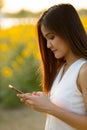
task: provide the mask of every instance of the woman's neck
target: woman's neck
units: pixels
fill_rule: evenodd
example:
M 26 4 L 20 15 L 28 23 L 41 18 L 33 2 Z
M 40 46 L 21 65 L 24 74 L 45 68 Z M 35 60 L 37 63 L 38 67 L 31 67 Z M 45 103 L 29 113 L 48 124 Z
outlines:
M 82 57 L 78 57 L 71 53 L 72 54 L 68 54 L 66 57 L 65 55 L 66 65 L 68 67 L 77 60 L 81 58 Z

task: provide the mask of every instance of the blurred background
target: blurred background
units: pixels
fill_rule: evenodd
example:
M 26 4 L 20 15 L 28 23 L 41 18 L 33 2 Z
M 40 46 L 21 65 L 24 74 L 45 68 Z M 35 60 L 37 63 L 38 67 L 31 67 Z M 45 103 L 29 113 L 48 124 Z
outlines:
M 48 8 L 56 4 L 63 3 L 69 3 L 73 5 L 77 10 L 82 22 L 84 27 L 87 33 L 87 0 L 81 0 L 83 1 L 75 0 L 0 0 L 0 130 L 32 130 L 36 129 L 39 130 L 44 130 L 45 120 L 45 115 L 38 112 L 36 112 L 24 106 L 24 104 L 20 102 L 18 98 L 16 97 L 16 93 L 9 89 L 8 86 L 10 84 L 20 89 L 24 92 L 29 92 L 41 90 L 40 81 L 41 81 L 40 64 L 40 55 L 38 47 L 36 32 L 36 25 L 37 21 L 42 13 Z

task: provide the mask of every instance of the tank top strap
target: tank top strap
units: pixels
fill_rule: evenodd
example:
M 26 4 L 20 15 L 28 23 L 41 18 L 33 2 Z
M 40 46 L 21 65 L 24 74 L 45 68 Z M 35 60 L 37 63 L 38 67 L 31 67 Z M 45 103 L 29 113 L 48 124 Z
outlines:
M 87 62 L 87 60 L 83 58 L 81 58 L 79 59 L 72 64 L 71 65 L 65 73 L 62 78 L 59 82 L 59 85 L 62 81 L 66 80 L 67 77 L 71 77 L 73 74 L 74 77 L 72 78 L 76 78 L 79 72 L 82 65 L 86 62 Z M 61 72 L 61 74 L 62 74 L 62 73 Z M 60 75 L 60 77 L 61 77 L 61 76 Z
M 76 81 L 78 77 L 80 70 L 84 63 L 86 63 L 87 61 L 86 59 L 81 58 L 77 63 L 77 64 L 73 66 L 73 72 L 72 70 L 73 76 L 73 77 L 75 80 Z
M 72 64 L 68 69 L 63 76 L 61 80 L 60 79 L 63 72 L 63 71 L 65 64 L 64 62 L 64 64 L 61 68 L 56 77 L 54 81 L 50 92 L 49 91 L 49 95 L 55 92 L 56 88 L 60 86 L 62 82 L 63 83 L 67 81 L 66 80 L 71 78 L 72 77 L 75 82 L 77 79 L 77 77 L 79 73 L 81 67 L 86 61 L 87 63 L 87 60 L 83 58 L 81 58 L 79 59 Z M 69 82 L 69 81 L 68 80 L 68 82 Z

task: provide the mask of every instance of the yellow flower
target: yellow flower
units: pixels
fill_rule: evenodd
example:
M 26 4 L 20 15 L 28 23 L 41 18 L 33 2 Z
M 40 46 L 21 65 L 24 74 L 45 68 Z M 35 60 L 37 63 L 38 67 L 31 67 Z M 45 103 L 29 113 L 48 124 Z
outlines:
M 30 52 L 29 54 L 29 50 L 25 49 L 22 51 L 22 56 L 25 58 L 29 56 Z
M 18 69 L 19 67 L 18 63 L 15 61 L 12 62 L 12 66 L 14 69 Z
M 41 59 L 41 55 L 39 51 L 40 50 L 36 50 L 32 52 L 34 53 L 33 54 L 35 58 L 40 59 Z
M 21 56 L 17 56 L 17 58 L 16 59 L 19 64 L 22 64 L 23 62 L 23 58 Z
M 2 43 L 0 46 L 0 50 L 4 51 L 2 52 L 8 51 L 8 45 L 6 43 Z
M 86 32 L 87 32 L 87 16 L 82 16 L 81 19 L 83 25 Z
M 5 67 L 2 69 L 2 73 L 5 77 L 9 78 L 12 77 L 13 73 L 11 68 L 7 67 Z

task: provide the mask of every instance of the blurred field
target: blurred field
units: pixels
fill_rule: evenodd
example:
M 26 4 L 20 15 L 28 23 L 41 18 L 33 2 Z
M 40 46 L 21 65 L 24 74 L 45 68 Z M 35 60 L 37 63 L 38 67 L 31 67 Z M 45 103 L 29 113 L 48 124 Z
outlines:
M 13 108 L 19 106 L 20 104 L 14 93 L 10 93 L 12 92 L 7 88 L 8 84 L 12 84 L 12 85 L 17 87 L 23 91 L 24 92 L 28 92 L 41 90 L 40 85 L 41 78 L 40 67 L 40 55 L 37 42 L 36 31 L 36 26 L 33 24 L 28 24 L 26 25 L 21 25 L 15 26 L 8 28 L 4 29 L 0 29 L 0 101 L 3 106 Z M 81 19 L 82 22 L 87 33 L 87 16 L 82 16 Z
M 16 107 L 20 104 L 17 98 L 16 97 L 14 92 L 11 93 L 11 90 L 6 87 L 10 84 L 11 84 L 16 87 L 17 87 L 23 91 L 24 92 L 29 92 L 33 91 L 40 90 L 40 70 L 39 72 L 40 64 L 40 56 L 36 39 L 37 39 L 36 36 L 35 26 L 32 24 L 28 24 L 30 25 L 24 25 L 14 26 L 10 28 L 4 29 L 0 29 L 0 100 L 3 106 L 4 105 L 6 107 Z
M 87 16 L 83 16 L 82 15 L 81 20 L 87 34 Z
M 37 112 L 34 111 L 27 108 L 20 108 L 22 109 L 8 110 L 0 110 L 0 130 L 44 130 L 45 124 L 45 118 L 46 118 L 44 114 Z

